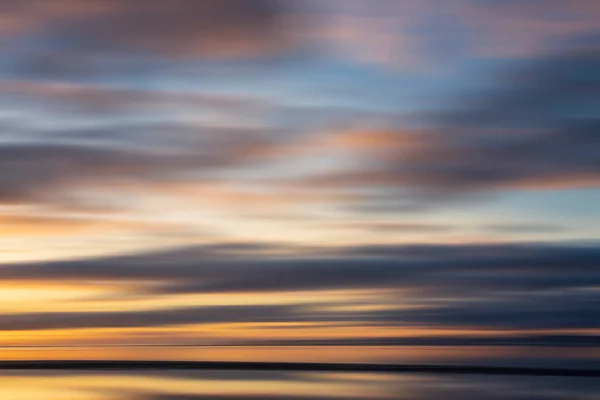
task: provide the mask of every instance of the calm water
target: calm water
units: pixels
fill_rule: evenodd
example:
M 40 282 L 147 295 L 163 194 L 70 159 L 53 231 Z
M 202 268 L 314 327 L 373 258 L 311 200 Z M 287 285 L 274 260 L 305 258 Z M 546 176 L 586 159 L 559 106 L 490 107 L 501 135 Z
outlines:
M 155 347 L 138 346 L 128 347 L 14 348 L 0 348 L 0 360 L 66 360 L 88 360 L 92 359 L 105 360 L 181 360 L 204 361 L 286 361 L 309 362 L 354 362 L 466 364 L 502 366 L 522 366 L 584 368 L 600 369 L 600 348 L 592 347 L 520 347 L 498 346 L 276 346 L 267 347 L 235 346 L 226 347 L 212 346 L 171 346 Z
M 477 399 L 498 400 L 578 400 L 600 399 L 600 378 L 527 377 L 464 375 L 321 373 L 191 371 L 113 372 L 101 371 L 51 372 L 0 371 L 0 400 L 189 400 L 196 399 L 237 400 L 280 399 L 289 400 L 340 399 L 473 400 Z M 389 362 L 406 363 L 437 363 L 600 368 L 600 350 L 593 348 L 453 347 L 381 347 L 126 347 L 45 349 L 39 348 L 1 349 L 1 359 L 90 359 L 246 361 Z
M 57 373 L 26 373 L 5 371 L 0 376 L 0 399 L 5 400 L 190 400 L 194 399 L 235 400 L 281 399 L 288 400 L 342 399 L 471 400 L 479 399 L 492 400 L 578 400 L 600 399 L 600 380 L 592 378 L 456 376 L 310 373 L 216 372 L 209 371 L 195 372 L 109 373 L 105 372 Z

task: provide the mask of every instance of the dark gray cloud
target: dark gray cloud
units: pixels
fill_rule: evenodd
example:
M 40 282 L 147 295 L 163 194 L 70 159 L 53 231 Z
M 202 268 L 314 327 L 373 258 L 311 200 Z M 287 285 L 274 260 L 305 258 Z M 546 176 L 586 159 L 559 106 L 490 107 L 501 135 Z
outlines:
M 0 9 L 5 10 L 7 25 L 5 36 L 17 43 L 25 39 L 37 41 L 38 46 L 23 46 L 14 55 L 17 74 L 41 76 L 64 76 L 73 77 L 98 72 L 105 74 L 115 69 L 133 74 L 148 62 L 150 58 L 167 60 L 225 57 L 242 57 L 262 55 L 280 51 L 290 45 L 289 40 L 281 29 L 281 18 L 284 11 L 279 0 L 177 0 L 166 2 L 158 0 L 145 0 L 101 1 L 97 0 L 65 1 L 51 4 L 37 0 L 20 1 L 17 7 L 12 0 L 5 0 L 0 3 Z
M 270 41 L 276 33 L 279 11 L 277 1 L 271 0 L 204 0 L 200 2 L 193 0 L 177 0 L 166 3 L 158 0 L 143 1 L 137 0 L 114 1 L 108 12 L 94 15 L 89 18 L 74 21 L 70 28 L 75 27 L 76 38 L 70 37 L 70 44 L 75 48 L 121 49 L 128 50 L 146 50 L 189 55 L 218 53 L 222 48 L 256 45 L 255 41 Z M 72 29 L 69 34 L 74 35 Z
M 0 146 L 0 198 L 5 202 L 28 200 L 35 197 L 61 190 L 66 186 L 76 182 L 89 181 L 90 179 L 108 177 L 124 179 L 146 175 L 154 169 L 149 157 L 140 153 L 113 149 L 84 147 L 69 145 L 37 145 L 8 144 Z
M 64 202 L 60 195 L 68 196 L 82 188 L 103 187 L 114 191 L 115 184 L 151 185 L 174 180 L 200 182 L 216 170 L 259 160 L 260 150 L 272 145 L 271 139 L 263 132 L 245 129 L 208 129 L 188 135 L 188 140 L 170 141 L 169 136 L 175 129 L 164 127 L 164 131 L 155 126 L 151 129 L 117 127 L 95 132 L 91 135 L 105 142 L 86 142 L 80 135 L 78 144 L 72 137 L 79 136 L 73 132 L 62 132 L 71 138 L 70 142 L 57 140 L 15 144 L 11 143 L 0 144 L 0 202 Z M 117 138 L 115 143 L 110 137 Z M 142 138 L 148 139 L 145 143 Z
M 81 192 L 82 188 L 97 187 L 104 189 L 103 193 L 118 197 L 115 184 L 150 186 L 172 180 L 202 183 L 211 172 L 261 161 L 264 154 L 272 153 L 285 133 L 261 126 L 233 127 L 213 125 L 209 122 L 191 122 L 181 115 L 187 113 L 217 115 L 243 119 L 244 115 L 256 117 L 268 104 L 255 97 L 232 96 L 176 91 L 146 90 L 121 87 L 48 82 L 5 81 L 0 83 L 0 104 L 5 105 L 9 111 L 1 122 L 0 165 L 0 202 L 60 202 L 62 197 L 78 198 L 70 192 Z
M 299 312 L 295 307 L 277 306 L 268 306 L 226 306 L 204 307 L 142 311 L 118 312 L 56 312 L 0 315 L 0 331 L 87 328 L 105 328 L 146 327 L 174 325 L 249 322 L 278 322 L 311 319 L 311 317 Z
M 248 341 L 247 345 L 290 346 L 313 346 L 317 345 L 332 346 L 528 346 L 581 347 L 597 347 L 600 343 L 600 335 L 537 335 L 519 334 L 514 331 L 511 335 L 497 336 L 490 335 L 486 336 L 475 336 L 466 334 L 461 336 L 456 335 L 450 336 L 437 335 L 433 337 L 416 336 L 410 337 L 403 336 L 399 337 L 392 336 L 388 337 L 372 337 L 366 336 L 355 338 L 340 338 L 330 339 L 326 338 L 308 339 L 300 339 L 257 341 Z
M 70 261 L 4 266 L 0 271 L 0 277 L 7 279 L 105 279 L 126 280 L 147 279 L 164 280 L 171 289 L 207 292 L 252 291 L 274 291 L 412 286 L 432 284 L 441 288 L 471 282 L 481 289 L 546 290 L 595 285 L 600 277 L 597 267 L 600 262 L 600 252 L 596 245 L 516 244 L 510 245 L 465 245 L 376 246 L 354 247 L 323 252 L 320 256 L 275 258 L 260 256 L 260 249 L 242 244 L 240 249 L 237 245 L 226 246 L 221 250 L 210 247 L 184 251 L 180 254 L 176 252 L 143 256 L 120 257 L 83 261 Z M 233 258 L 229 254 L 237 249 L 239 255 Z
M 509 329 L 600 329 L 600 324 L 595 316 L 600 305 L 597 291 L 584 294 L 574 292 L 564 291 L 550 295 L 532 292 L 525 295 L 516 295 L 508 291 L 500 295 L 485 299 L 479 299 L 454 300 L 446 304 L 437 304 L 431 308 L 385 312 L 372 316 L 373 320 L 431 326 L 448 326 L 479 327 Z
M 600 150 L 595 139 L 600 122 L 595 113 L 599 91 L 598 54 L 595 48 L 588 47 L 528 61 L 496 82 L 493 88 L 471 96 L 459 96 L 450 103 L 464 105 L 426 115 L 435 127 L 419 135 L 410 132 L 412 142 L 407 145 L 406 132 L 386 135 L 390 145 L 376 151 L 375 157 L 367 157 L 368 168 L 335 173 L 325 172 L 325 176 L 295 178 L 275 182 L 264 179 L 274 192 L 281 193 L 289 188 L 300 191 L 305 187 L 324 197 L 355 190 L 361 195 L 356 203 L 343 199 L 343 204 L 361 212 L 368 210 L 391 211 L 414 211 L 435 203 L 446 204 L 451 199 L 504 190 L 597 186 L 600 181 Z M 266 103 L 260 100 L 179 93 L 152 93 L 146 90 L 25 82 L 21 81 L 2 84 L 4 98 L 25 109 L 39 107 L 51 112 L 53 118 L 65 111 L 78 118 L 89 113 L 110 116 L 116 123 L 79 129 L 75 120 L 69 120 L 68 129 L 29 133 L 30 138 L 44 137 L 51 140 L 50 145 L 38 144 L 27 146 L 1 145 L 0 152 L 8 160 L 19 158 L 20 162 L 0 160 L 0 197 L 11 201 L 44 196 L 60 182 L 61 189 L 73 182 L 113 179 L 149 182 L 184 173 L 198 177 L 205 171 L 238 166 L 251 160 L 264 162 L 285 161 L 287 156 L 300 160 L 311 153 L 298 151 L 305 143 L 287 132 L 255 129 L 222 129 L 207 127 L 198 128 L 182 123 L 168 123 L 168 112 L 161 111 L 162 122 L 128 123 L 119 118 L 128 113 L 145 117 L 164 105 L 177 108 L 225 110 L 237 119 L 240 111 L 265 107 Z M 110 144 L 121 148 L 117 151 L 73 144 Z M 71 146 L 63 146 L 59 141 L 70 142 Z
M 184 293 L 230 293 L 293 292 L 323 290 L 381 290 L 381 301 L 395 303 L 393 292 L 409 291 L 409 305 L 404 294 L 397 310 L 393 307 L 382 311 L 352 311 L 342 312 L 320 311 L 318 303 L 309 312 L 300 308 L 277 310 L 273 321 L 301 321 L 344 322 L 352 324 L 467 327 L 509 329 L 600 329 L 596 315 L 600 306 L 597 288 L 600 284 L 600 250 L 594 245 L 542 244 L 511 245 L 415 246 L 376 246 L 342 249 L 309 258 L 290 256 L 282 258 L 262 257 L 252 248 L 240 248 L 235 258 L 227 255 L 230 250 L 211 248 L 144 256 L 120 257 L 96 260 L 27 264 L 3 267 L 0 271 L 0 279 L 65 280 L 107 281 L 135 283 L 141 281 L 154 283 L 150 288 L 146 285 L 136 294 L 161 295 Z M 93 313 L 89 315 L 71 314 L 47 319 L 40 315 L 21 321 L 31 328 L 55 324 L 99 324 L 120 321 L 135 321 L 135 314 L 104 315 Z M 189 321 L 217 321 L 199 311 L 185 310 L 181 316 L 179 311 L 172 313 L 140 314 L 141 321 L 161 321 L 165 324 Z M 238 321 L 234 313 L 224 313 L 224 320 Z M 18 326 L 17 320 L 10 320 L 4 327 Z M 263 315 L 259 311 L 255 319 L 261 320 Z
M 363 168 L 318 176 L 303 181 L 309 186 L 315 186 L 322 190 L 342 187 L 355 188 L 363 192 L 366 187 L 374 190 L 367 198 L 395 204 L 408 201 L 407 205 L 449 201 L 450 197 L 507 190 L 582 187 L 598 186 L 600 182 L 600 143 L 597 139 L 600 122 L 598 115 L 600 92 L 600 54 L 597 47 L 583 46 L 557 54 L 519 61 L 508 71 L 493 80 L 487 89 L 449 99 L 450 107 L 422 116 L 432 128 L 420 134 L 401 132 L 389 134 L 387 149 L 379 149 Z

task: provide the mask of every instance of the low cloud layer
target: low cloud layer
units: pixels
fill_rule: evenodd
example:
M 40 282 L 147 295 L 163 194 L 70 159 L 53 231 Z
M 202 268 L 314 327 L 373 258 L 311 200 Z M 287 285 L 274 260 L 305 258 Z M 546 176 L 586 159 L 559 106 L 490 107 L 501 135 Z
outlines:
M 596 246 L 531 245 L 371 247 L 340 250 L 337 256 L 308 259 L 270 259 L 257 256 L 237 259 L 215 255 L 185 252 L 179 257 L 174 253 L 144 257 L 119 258 L 86 261 L 6 266 L 0 270 L 1 280 L 88 281 L 135 282 L 142 279 L 144 283 L 152 282 L 153 289 L 143 289 L 142 293 L 164 296 L 182 294 L 288 293 L 322 291 L 381 291 L 381 300 L 390 304 L 383 310 L 331 312 L 317 302 L 312 306 L 205 307 L 176 310 L 131 312 L 39 314 L 3 316 L 0 321 L 2 329 L 16 330 L 97 327 L 126 327 L 237 322 L 321 322 L 376 325 L 518 330 L 523 329 L 600 329 L 595 315 L 598 307 L 596 287 L 600 284 L 600 275 L 597 270 L 600 254 Z M 404 305 L 402 293 L 410 293 L 410 303 Z

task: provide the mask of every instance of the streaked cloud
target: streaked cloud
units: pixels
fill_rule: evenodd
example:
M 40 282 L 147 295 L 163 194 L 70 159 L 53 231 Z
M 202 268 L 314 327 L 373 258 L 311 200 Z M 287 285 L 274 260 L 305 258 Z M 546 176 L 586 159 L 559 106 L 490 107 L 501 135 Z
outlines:
M 29 30 L 43 34 L 62 44 L 62 48 L 75 57 L 78 50 L 90 54 L 97 52 L 145 51 L 184 56 L 207 55 L 238 53 L 268 48 L 276 44 L 279 10 L 277 1 L 265 0 L 240 1 L 236 0 L 198 2 L 187 0 L 177 0 L 173 2 L 128 0 L 124 1 L 99 1 L 95 0 L 69 1 L 49 5 L 42 1 L 23 1 L 17 6 L 9 0 L 3 2 L 2 6 L 7 12 L 4 23 L 6 31 L 20 33 Z M 78 40 L 72 41 L 71 32 L 77 32 Z M 162 29 L 155 29 L 159 24 Z
M 307 183 L 325 190 L 329 187 L 368 188 L 388 190 L 390 199 L 416 194 L 419 200 L 438 199 L 442 196 L 517 190 L 539 190 L 598 186 L 598 171 L 596 161 L 600 156 L 593 140 L 598 121 L 591 111 L 594 107 L 597 82 L 593 72 L 598 61 L 595 51 L 587 49 L 528 61 L 497 82 L 498 87 L 465 98 L 463 106 L 449 109 L 431 117 L 438 126 L 420 133 L 389 132 L 386 146 L 371 154 L 366 148 L 364 166 L 308 178 Z M 580 110 L 579 116 L 572 113 L 573 109 Z
M 376 0 L 0 0 L 0 247 L 0 344 L 131 343 L 146 338 L 150 343 L 216 341 L 231 343 L 374 343 L 416 340 L 457 345 L 469 341 L 538 343 L 549 336 L 556 343 L 597 337 L 599 232 L 592 218 L 600 209 L 600 148 L 598 144 L 598 5 L 588 1 L 461 1 L 452 2 Z
M 250 256 L 251 247 L 243 246 L 239 250 L 249 255 L 232 258 L 229 251 L 216 253 L 210 248 L 135 257 L 3 266 L 0 279 L 16 282 L 99 281 L 126 284 L 132 296 L 158 296 L 167 302 L 170 296 L 181 294 L 208 294 L 269 293 L 276 297 L 279 293 L 347 291 L 348 297 L 328 300 L 324 295 L 316 296 L 314 302 L 290 303 L 278 305 L 223 305 L 120 311 L 18 313 L 2 316 L 3 330 L 32 331 L 54 329 L 150 327 L 154 326 L 253 323 L 340 323 L 350 326 L 371 326 L 394 327 L 400 335 L 404 329 L 421 327 L 425 336 L 428 329 L 535 330 L 564 330 L 599 329 L 596 319 L 596 288 L 600 280 L 595 268 L 599 255 L 596 246 L 576 246 L 561 244 L 514 244 L 479 246 L 385 246 L 329 250 L 319 257 Z M 121 301 L 129 301 L 125 294 Z

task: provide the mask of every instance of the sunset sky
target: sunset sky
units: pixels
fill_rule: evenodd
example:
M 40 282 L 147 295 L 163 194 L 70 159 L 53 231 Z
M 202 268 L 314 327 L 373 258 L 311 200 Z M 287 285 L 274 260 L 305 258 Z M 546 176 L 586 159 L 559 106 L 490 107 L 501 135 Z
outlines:
M 370 343 L 401 338 L 446 343 L 479 337 L 518 339 L 530 336 L 600 334 L 600 119 L 599 4 L 591 0 L 55 0 L 0 0 L 0 345 L 280 343 Z

